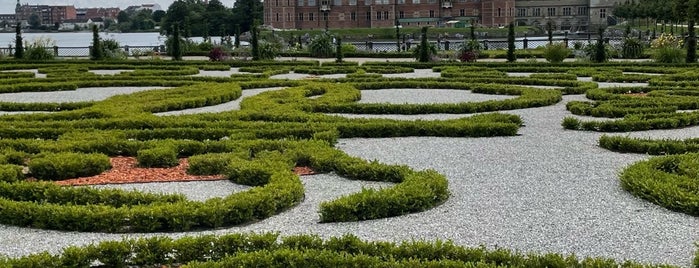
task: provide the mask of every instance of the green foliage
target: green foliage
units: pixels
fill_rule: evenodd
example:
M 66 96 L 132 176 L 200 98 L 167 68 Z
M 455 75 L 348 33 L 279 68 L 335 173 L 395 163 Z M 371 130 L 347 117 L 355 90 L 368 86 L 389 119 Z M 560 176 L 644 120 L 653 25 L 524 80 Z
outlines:
M 138 151 L 137 158 L 139 166 L 144 167 L 164 167 L 164 168 L 177 166 L 179 164 L 178 155 L 174 148 L 166 146 L 162 147 L 158 147 L 150 149 L 143 149 Z
M 335 54 L 336 58 L 336 62 L 340 63 L 343 62 L 343 56 L 344 58 L 343 50 L 343 46 L 341 40 L 342 39 L 338 37 L 336 40 L 336 49 Z
M 595 44 L 595 51 L 593 61 L 599 63 L 606 61 L 608 59 L 608 55 L 606 54 L 605 43 L 603 38 L 604 34 L 604 28 L 600 27 L 598 31 L 598 38 L 596 43 Z
M 97 25 L 93 25 L 92 27 L 92 31 L 93 35 L 92 45 L 90 49 L 90 59 L 95 60 L 102 60 L 105 58 L 104 51 L 99 35 L 99 30 Z
M 5 182 L 16 182 L 24 179 L 25 177 L 22 171 L 22 166 L 15 165 L 11 164 L 0 164 L 0 181 Z
M 178 23 L 174 23 L 172 27 L 173 27 L 172 34 L 171 38 L 169 38 L 170 42 L 169 41 L 170 47 L 168 50 L 170 55 L 171 55 L 173 60 L 177 61 L 182 60 L 183 51 L 182 48 L 182 41 L 180 37 L 180 27 Z
M 620 177 L 622 187 L 626 190 L 639 197 L 672 210 L 681 212 L 695 216 L 699 216 L 699 193 L 696 182 L 698 171 L 696 167 L 699 160 L 699 154 L 695 154 L 676 155 L 652 158 L 652 159 L 634 164 L 623 171 Z
M 19 258 L 3 260 L 11 267 L 84 267 L 86 263 L 98 261 L 109 267 L 148 267 L 186 264 L 187 267 L 281 267 L 463 267 L 530 267 L 534 268 L 555 267 L 607 268 L 626 267 L 648 268 L 657 267 L 672 267 L 665 265 L 646 265 L 630 261 L 620 262 L 610 259 L 589 257 L 582 259 L 572 255 L 567 256 L 559 254 L 526 254 L 499 248 L 487 249 L 483 246 L 470 248 L 459 246 L 450 241 L 406 241 L 398 243 L 375 241 L 364 241 L 351 234 L 324 240 L 314 235 L 300 235 L 281 237 L 273 232 L 260 234 L 229 234 L 220 236 L 206 235 L 175 239 L 163 237 L 142 238 L 118 241 L 103 242 L 95 246 L 87 246 L 82 249 L 73 246 L 69 252 L 58 255 L 41 253 Z M 76 262 L 61 263 L 71 258 L 82 261 Z
M 421 28 L 421 40 L 420 44 L 416 47 L 417 55 L 416 59 L 420 62 L 427 62 L 431 60 L 431 54 L 433 51 L 435 55 L 436 53 L 436 48 L 433 50 L 430 48 L 428 43 L 427 38 L 428 27 L 426 26 Z
M 621 51 L 621 57 L 627 59 L 637 59 L 642 57 L 643 55 L 643 45 L 639 39 L 630 37 L 627 37 L 623 39 L 623 41 Z
M 17 59 L 23 59 L 24 57 L 24 44 L 23 39 L 21 33 L 21 23 L 17 23 L 16 27 L 15 28 L 16 32 L 15 43 L 15 49 L 14 58 Z
M 261 60 L 260 54 L 259 31 L 259 26 L 257 21 L 254 21 L 252 26 L 250 30 L 251 36 L 250 47 L 251 45 L 252 60 L 254 61 Z
M 53 40 L 46 38 L 41 37 L 32 41 L 31 43 L 25 45 L 26 49 L 24 51 L 24 58 L 28 60 L 42 61 L 53 60 L 55 56 L 53 50 L 53 46 L 56 44 Z
M 515 35 L 514 22 L 511 22 L 508 27 L 508 40 L 507 38 L 508 44 L 507 61 L 510 62 L 514 62 L 516 61 L 515 48 Z
M 261 41 L 263 42 L 259 42 L 259 59 L 262 60 L 274 60 L 278 55 L 281 49 L 281 47 L 279 43 L 275 42 Z
M 40 180 L 63 180 L 71 178 L 84 177 L 97 175 L 112 167 L 111 166 L 109 159 L 106 155 L 100 154 L 61 153 L 60 153 L 48 154 L 40 155 L 31 159 L 28 164 L 29 170 L 33 176 Z
M 334 51 L 332 41 L 333 37 L 326 33 L 322 33 L 324 34 L 317 35 L 312 38 L 308 46 L 307 46 L 311 56 L 319 58 L 326 58 L 334 56 Z
M 570 55 L 571 51 L 569 48 L 565 47 L 565 44 L 557 43 L 555 44 L 547 44 L 544 50 L 544 58 L 548 61 L 552 63 L 561 63 L 566 58 Z

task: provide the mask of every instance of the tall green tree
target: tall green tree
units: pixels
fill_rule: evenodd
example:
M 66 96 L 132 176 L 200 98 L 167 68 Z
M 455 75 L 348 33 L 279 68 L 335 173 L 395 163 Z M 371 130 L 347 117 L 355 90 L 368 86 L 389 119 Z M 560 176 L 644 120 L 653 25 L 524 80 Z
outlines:
M 16 45 L 15 53 L 14 55 L 15 59 L 22 59 L 24 56 L 24 50 L 23 39 L 21 33 L 21 23 L 17 23 L 15 28 L 16 32 L 16 37 L 15 41 Z
M 239 24 L 243 33 L 249 31 L 252 25 L 255 20 L 263 21 L 263 3 L 259 0 L 237 0 L 234 5 L 232 10 L 233 16 L 231 23 L 234 25 Z
M 31 29 L 39 29 L 42 25 L 41 17 L 38 14 L 34 13 L 29 16 L 28 22 Z

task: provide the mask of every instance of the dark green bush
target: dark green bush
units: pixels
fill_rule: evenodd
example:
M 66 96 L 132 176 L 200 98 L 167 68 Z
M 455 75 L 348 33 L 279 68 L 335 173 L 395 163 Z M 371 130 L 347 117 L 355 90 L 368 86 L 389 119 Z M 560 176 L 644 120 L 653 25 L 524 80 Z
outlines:
M 179 163 L 177 151 L 175 148 L 165 146 L 163 147 L 158 147 L 150 149 L 143 149 L 138 151 L 137 155 L 138 165 L 142 167 L 173 167 L 178 165 Z
M 23 167 L 22 166 L 7 164 L 0 164 L 0 181 L 7 182 L 14 182 L 19 181 L 24 179 L 25 177 L 22 171 Z
M 224 174 L 234 155 L 229 153 L 208 153 L 210 154 L 196 155 L 189 158 L 189 162 L 188 173 L 195 175 L 211 175 Z
M 40 180 L 63 180 L 71 178 L 84 177 L 97 175 L 111 168 L 110 160 L 106 155 L 100 154 L 63 153 L 62 153 L 44 154 L 33 158 L 28 162 L 29 170 L 33 176 Z

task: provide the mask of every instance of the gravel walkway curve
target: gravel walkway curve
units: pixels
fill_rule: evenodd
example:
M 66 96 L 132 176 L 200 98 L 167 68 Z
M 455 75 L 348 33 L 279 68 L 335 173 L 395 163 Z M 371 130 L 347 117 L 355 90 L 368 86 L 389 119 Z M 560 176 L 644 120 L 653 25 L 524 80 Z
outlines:
M 303 177 L 307 199 L 290 210 L 250 225 L 195 233 L 169 233 L 170 236 L 278 231 L 283 235 L 313 233 L 326 237 L 352 233 L 363 239 L 398 241 L 417 239 L 449 239 L 460 245 L 473 246 L 481 245 L 503 247 L 529 252 L 556 252 L 581 256 L 596 256 L 656 263 L 664 263 L 690 267 L 695 249 L 694 242 L 699 241 L 699 218 L 673 212 L 634 197 L 620 188 L 617 176 L 624 167 L 650 156 L 614 153 L 597 147 L 597 141 L 601 133 L 563 130 L 560 125 L 563 117 L 570 115 L 565 109 L 565 102 L 584 99 L 583 95 L 564 96 L 564 101 L 552 106 L 509 111 L 522 117 L 525 125 L 516 137 L 472 138 L 450 138 L 418 137 L 371 139 L 344 139 L 339 141 L 338 148 L 352 155 L 385 163 L 406 164 L 416 169 L 432 168 L 448 176 L 452 196 L 445 204 L 425 212 L 391 218 L 359 222 L 319 224 L 317 210 L 320 202 L 358 191 L 363 187 L 384 187 L 388 184 L 344 180 L 332 174 Z M 153 235 L 131 235 L 48 231 L 0 225 L 0 254 L 15 256 L 48 250 L 55 253 L 65 246 L 78 245 L 104 240 Z M 699 137 L 699 126 L 677 130 L 662 130 L 630 133 L 638 137 L 669 137 L 678 138 Z M 189 183 L 185 188 L 213 189 L 216 182 Z M 177 184 L 163 183 L 155 186 L 164 191 L 179 192 Z M 211 190 L 211 196 L 222 192 Z
M 243 99 L 252 96 L 265 92 L 284 89 L 286 87 L 274 87 L 270 88 L 265 88 L 247 89 L 242 91 L 241 97 L 233 101 L 222 103 L 217 105 L 207 106 L 189 109 L 180 110 L 158 113 L 153 114 L 155 115 L 161 116 L 180 115 L 190 114 L 211 113 L 216 113 L 223 112 L 227 111 L 240 110 L 240 104 Z
M 36 103 L 54 103 L 92 101 L 100 101 L 116 95 L 120 95 L 129 94 L 142 91 L 168 89 L 168 87 L 91 87 L 87 88 L 79 88 L 76 90 L 43 92 L 29 92 L 7 93 L 0 94 L 0 102 Z
M 357 102 L 365 104 L 370 103 L 412 104 L 424 104 L 447 103 L 478 102 L 492 100 L 500 100 L 513 99 L 519 96 L 517 96 L 473 93 L 469 90 L 431 89 L 418 89 L 405 88 L 401 89 L 361 90 L 361 100 Z M 421 96 L 416 99 L 415 96 Z

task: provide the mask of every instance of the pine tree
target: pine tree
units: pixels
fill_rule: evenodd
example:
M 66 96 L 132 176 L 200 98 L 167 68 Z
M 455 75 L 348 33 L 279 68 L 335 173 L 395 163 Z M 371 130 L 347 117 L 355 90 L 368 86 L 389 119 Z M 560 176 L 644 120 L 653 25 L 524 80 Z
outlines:
M 697 59 L 697 42 L 695 28 L 695 19 L 697 15 L 696 12 L 697 12 L 696 8 L 697 2 L 696 0 L 690 0 L 687 11 L 688 25 L 687 51 L 686 56 L 686 63 L 696 63 Z
M 234 37 L 235 38 L 234 45 L 235 48 L 239 48 L 240 46 L 240 42 L 241 30 L 240 25 L 236 24 L 235 26 L 235 30 Z
M 339 63 L 343 62 L 343 58 L 344 56 L 342 50 L 342 44 L 341 39 L 342 38 L 338 37 L 336 39 L 336 62 Z
M 606 61 L 606 50 L 603 37 L 604 33 L 604 28 L 600 27 L 598 31 L 599 36 L 595 47 L 595 54 L 594 61 L 600 63 Z

